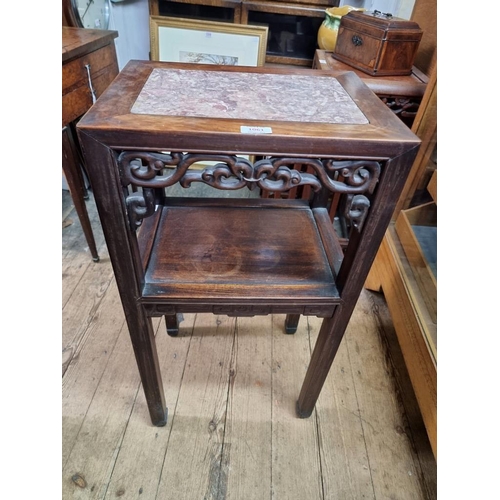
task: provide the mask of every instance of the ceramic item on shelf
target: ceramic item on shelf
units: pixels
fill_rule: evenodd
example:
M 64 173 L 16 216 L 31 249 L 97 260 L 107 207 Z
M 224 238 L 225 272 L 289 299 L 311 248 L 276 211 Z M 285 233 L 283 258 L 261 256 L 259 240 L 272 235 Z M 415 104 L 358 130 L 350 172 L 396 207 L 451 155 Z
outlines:
M 367 9 L 361 8 L 357 8 L 347 5 L 340 7 L 333 7 L 325 10 L 325 19 L 322 23 L 318 31 L 317 42 L 320 49 L 329 51 L 333 51 L 335 47 L 340 23 L 342 16 L 352 11 L 364 11 Z

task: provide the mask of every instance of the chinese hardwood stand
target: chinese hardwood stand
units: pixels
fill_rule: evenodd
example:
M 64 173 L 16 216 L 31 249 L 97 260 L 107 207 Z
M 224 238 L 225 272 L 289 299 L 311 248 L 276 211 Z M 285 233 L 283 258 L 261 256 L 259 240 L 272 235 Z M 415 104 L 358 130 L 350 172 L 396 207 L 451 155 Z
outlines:
M 300 315 L 313 315 L 324 318 L 297 404 L 298 417 L 308 417 L 313 410 L 421 141 L 351 72 L 337 73 L 298 69 L 190 65 L 132 60 L 77 125 L 153 425 L 166 425 L 167 413 L 151 318 L 164 315 L 170 335 L 178 332 L 177 315 L 184 312 L 243 316 L 286 314 L 285 330 L 294 333 Z M 198 181 L 222 190 L 251 189 L 285 192 L 296 186 L 309 186 L 313 194 L 309 200 L 279 199 L 175 198 L 166 195 L 166 188 L 178 183 L 186 189 Z M 340 196 L 339 210 L 350 231 L 343 246 L 327 214 L 326 203 L 332 191 Z

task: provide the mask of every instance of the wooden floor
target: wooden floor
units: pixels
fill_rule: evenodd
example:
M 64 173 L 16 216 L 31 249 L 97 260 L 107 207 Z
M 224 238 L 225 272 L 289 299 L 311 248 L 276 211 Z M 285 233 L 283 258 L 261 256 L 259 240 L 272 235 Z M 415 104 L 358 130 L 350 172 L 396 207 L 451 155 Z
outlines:
M 68 193 L 63 190 L 62 307 L 63 334 L 62 395 L 62 499 L 254 500 L 261 499 L 300 500 L 333 499 L 436 499 L 436 466 L 382 295 L 363 291 L 344 339 L 312 416 L 308 420 L 295 417 L 295 405 L 320 325 L 321 319 L 302 317 L 295 335 L 284 334 L 284 315 L 237 319 L 203 314 L 185 314 L 179 338 L 168 337 L 163 320 L 154 322 L 169 414 L 167 426 L 159 429 L 151 425 L 110 262 L 92 198 L 87 202 L 102 261 L 93 263 Z

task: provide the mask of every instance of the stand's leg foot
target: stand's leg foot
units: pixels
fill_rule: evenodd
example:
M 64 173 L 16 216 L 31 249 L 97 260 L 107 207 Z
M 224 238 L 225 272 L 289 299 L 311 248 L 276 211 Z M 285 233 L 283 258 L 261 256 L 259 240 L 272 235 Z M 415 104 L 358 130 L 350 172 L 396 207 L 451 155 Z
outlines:
M 293 334 L 296 332 L 300 318 L 300 314 L 288 314 L 286 315 L 285 324 L 285 332 L 288 334 Z
M 308 418 L 311 416 L 314 406 L 310 409 L 311 410 L 306 412 L 302 410 L 301 410 L 299 401 L 297 401 L 296 406 L 296 412 L 298 417 L 301 418 Z
M 306 418 L 311 415 L 330 369 L 343 336 L 347 325 L 348 317 L 342 313 L 339 306 L 336 312 L 332 318 L 327 318 L 323 320 L 304 381 L 301 390 L 297 404 L 297 415 L 302 418 Z
M 154 426 L 158 427 L 162 427 L 166 425 L 167 424 L 168 414 L 168 408 L 164 408 L 163 412 L 158 412 L 157 411 L 158 415 L 154 420 L 152 415 L 151 419 Z
M 167 334 L 170 336 L 175 337 L 178 335 L 179 331 L 179 323 L 183 320 L 182 315 L 178 313 L 178 314 L 169 315 L 165 315 L 165 321 L 167 330 Z

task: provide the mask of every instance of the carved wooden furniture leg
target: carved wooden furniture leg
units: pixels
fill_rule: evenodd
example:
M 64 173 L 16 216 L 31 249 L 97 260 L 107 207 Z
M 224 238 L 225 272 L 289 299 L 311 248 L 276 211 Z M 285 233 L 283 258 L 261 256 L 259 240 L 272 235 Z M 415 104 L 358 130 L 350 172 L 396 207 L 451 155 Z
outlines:
M 74 140 L 68 127 L 62 128 L 62 145 L 63 161 L 62 165 L 64 174 L 67 181 L 70 193 L 74 204 L 90 251 L 94 262 L 100 261 L 97 249 L 84 199 L 85 193 L 82 174 L 79 172 L 78 155 Z
M 172 314 L 174 315 L 166 315 L 164 316 L 166 325 L 167 332 L 169 336 L 175 337 L 178 335 L 179 331 L 179 319 L 177 314 Z
M 285 324 L 285 332 L 288 334 L 293 334 L 296 332 L 300 318 L 300 314 L 288 314 L 286 315 Z

